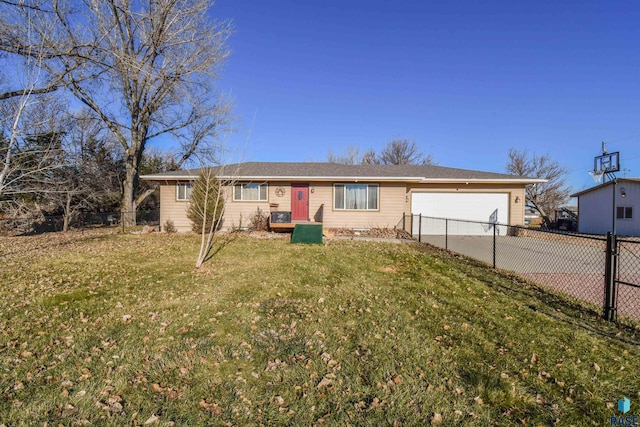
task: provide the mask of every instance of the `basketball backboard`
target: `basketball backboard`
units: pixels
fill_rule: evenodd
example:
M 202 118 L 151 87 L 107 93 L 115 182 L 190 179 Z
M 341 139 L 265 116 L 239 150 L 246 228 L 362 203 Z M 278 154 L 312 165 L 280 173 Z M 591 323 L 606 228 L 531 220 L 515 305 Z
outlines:
M 619 152 L 614 152 L 612 153 L 606 153 L 601 155 L 594 158 L 594 172 L 598 172 L 603 174 L 608 173 L 616 172 L 620 170 Z

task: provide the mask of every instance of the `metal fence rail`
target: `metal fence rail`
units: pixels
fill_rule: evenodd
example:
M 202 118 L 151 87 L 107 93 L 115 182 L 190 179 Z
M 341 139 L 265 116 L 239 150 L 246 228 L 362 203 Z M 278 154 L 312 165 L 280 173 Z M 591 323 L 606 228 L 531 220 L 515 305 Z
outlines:
M 522 277 L 549 288 L 602 308 L 605 319 L 614 320 L 618 315 L 640 321 L 640 241 L 629 239 L 613 239 L 615 251 L 607 248 L 607 237 L 589 236 L 570 233 L 531 229 L 525 227 L 454 219 L 426 217 L 412 214 L 411 221 L 403 221 L 405 226 L 410 225 L 413 237 L 423 242 L 455 252 L 486 263 L 492 267 L 513 272 Z

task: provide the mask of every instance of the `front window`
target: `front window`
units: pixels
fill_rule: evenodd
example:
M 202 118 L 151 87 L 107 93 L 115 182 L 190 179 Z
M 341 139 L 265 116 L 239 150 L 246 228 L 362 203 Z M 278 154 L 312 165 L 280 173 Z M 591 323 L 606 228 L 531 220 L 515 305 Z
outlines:
M 378 210 L 378 198 L 379 188 L 378 184 L 334 184 L 334 208 L 337 210 Z
M 192 190 L 192 183 L 190 182 L 178 182 L 176 188 L 176 200 L 181 201 L 186 201 L 190 199 Z
M 633 214 L 632 207 L 630 207 L 618 206 L 616 215 L 618 219 L 631 219 L 633 218 Z
M 265 183 L 260 184 L 256 183 L 239 183 L 234 185 L 234 201 L 268 201 L 268 185 Z

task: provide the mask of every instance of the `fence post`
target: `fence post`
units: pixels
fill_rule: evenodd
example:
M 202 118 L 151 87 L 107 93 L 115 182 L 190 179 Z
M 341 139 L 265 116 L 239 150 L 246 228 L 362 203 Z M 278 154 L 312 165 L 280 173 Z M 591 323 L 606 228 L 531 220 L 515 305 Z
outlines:
M 605 268 L 605 283 L 604 314 L 605 320 L 610 321 L 614 320 L 617 309 L 615 290 L 616 285 L 615 280 L 617 272 L 617 236 L 609 232 L 607 235 L 606 251 Z
M 448 250 L 448 219 L 445 219 L 445 249 Z
M 422 226 L 422 215 L 420 212 L 419 217 L 419 222 L 418 233 L 419 235 L 418 240 L 421 244 Z
M 403 226 L 403 231 L 406 231 L 406 227 L 405 222 L 406 213 L 404 211 L 403 213 L 403 220 L 402 218 Z
M 123 211 L 121 211 L 121 216 L 122 232 L 125 233 L 125 212 Z
M 496 227 L 497 229 L 496 224 L 493 224 L 493 268 L 496 269 Z

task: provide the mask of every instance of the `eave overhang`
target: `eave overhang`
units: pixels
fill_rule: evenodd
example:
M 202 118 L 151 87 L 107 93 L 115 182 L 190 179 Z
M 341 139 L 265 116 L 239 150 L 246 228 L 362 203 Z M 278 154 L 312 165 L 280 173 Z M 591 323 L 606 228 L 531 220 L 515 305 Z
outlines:
M 435 183 L 440 184 L 452 183 L 453 184 L 515 184 L 526 185 L 546 182 L 548 180 L 542 179 L 520 178 L 507 178 L 503 179 L 495 178 L 431 178 L 419 177 L 359 176 L 256 176 L 222 175 L 217 178 L 224 180 L 243 181 L 276 182 L 389 182 L 397 182 L 423 184 Z M 140 179 L 152 181 L 177 181 L 194 180 L 198 178 L 198 174 L 190 174 L 186 173 L 181 175 L 174 174 L 170 175 L 155 174 L 153 175 L 141 175 Z

